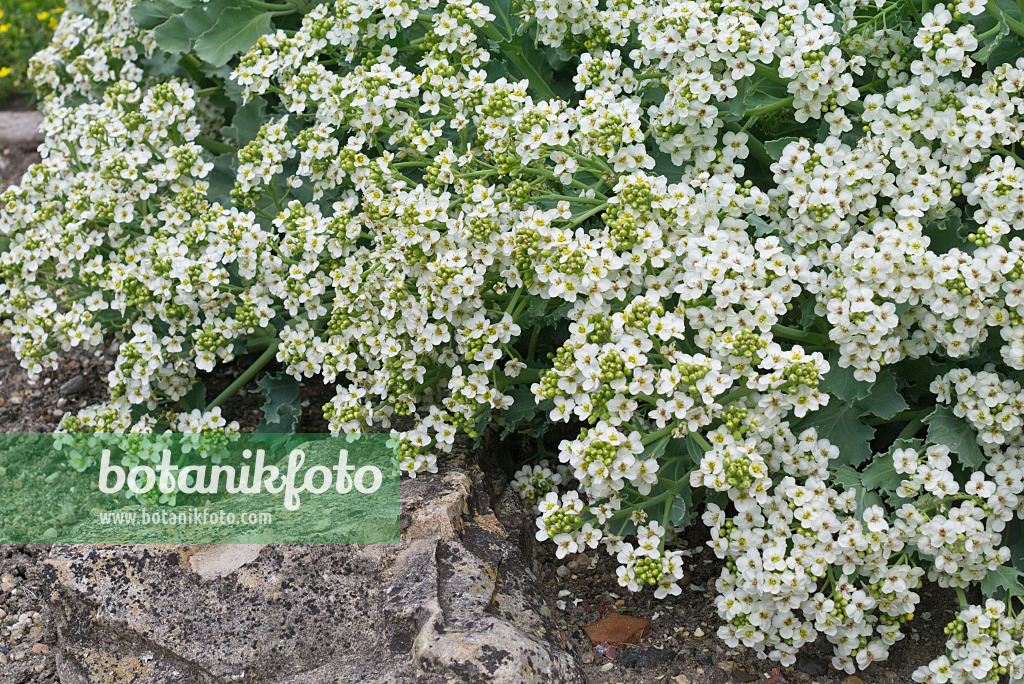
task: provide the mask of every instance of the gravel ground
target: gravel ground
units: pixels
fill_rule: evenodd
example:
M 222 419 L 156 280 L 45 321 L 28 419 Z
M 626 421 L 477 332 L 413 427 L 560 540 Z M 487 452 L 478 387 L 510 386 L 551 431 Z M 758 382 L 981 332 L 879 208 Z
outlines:
M 806 650 L 794 667 L 778 667 L 776 663 L 760 659 L 747 648 L 730 649 L 715 636 L 721 623 L 714 604 L 714 584 L 722 565 L 706 545 L 707 536 L 700 523 L 684 534 L 680 543 L 692 553 L 686 566 L 687 574 L 681 595 L 657 601 L 649 590 L 635 595 L 617 584 L 615 572 L 617 562 L 600 549 L 560 560 L 555 557 L 551 544 L 540 545 L 541 579 L 557 621 L 579 653 L 590 684 L 720 684 L 769 681 L 777 674 L 773 684 L 911 684 L 913 670 L 943 653 L 943 627 L 953 618 L 956 599 L 952 592 L 937 590 L 924 591 L 914 627 L 905 639 L 891 649 L 890 659 L 852 677 L 830 668 L 831 645 L 823 640 Z M 583 630 L 613 611 L 651 621 L 650 631 L 637 645 L 610 650 L 594 646 Z

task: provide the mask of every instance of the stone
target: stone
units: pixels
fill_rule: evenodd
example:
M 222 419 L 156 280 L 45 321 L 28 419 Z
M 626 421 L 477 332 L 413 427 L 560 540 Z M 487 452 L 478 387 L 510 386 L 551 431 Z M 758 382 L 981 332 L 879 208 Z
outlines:
M 82 375 L 75 375 L 62 384 L 59 391 L 62 397 L 67 397 L 77 395 L 85 392 L 88 388 L 88 380 Z
M 819 676 L 825 674 L 828 668 L 823 662 L 810 656 L 801 655 L 799 655 L 795 664 L 795 669 L 806 674 L 813 676 Z
M 853 675 L 847 677 L 843 680 L 842 684 L 864 684 L 863 680 L 860 677 Z
M 638 644 L 642 638 L 650 630 L 650 621 L 618 613 L 611 613 L 597 622 L 585 627 L 585 632 L 594 645 L 605 643 L 616 645 L 631 644 Z
M 57 627 L 56 669 L 62 684 L 207 684 L 258 679 L 268 684 L 321 684 L 351 681 L 403 684 L 412 682 L 485 681 L 500 684 L 584 684 L 583 673 L 542 611 L 543 599 L 532 570 L 528 512 L 516 524 L 506 524 L 494 514 L 518 509 L 510 489 L 499 497 L 485 492 L 491 483 L 473 463 L 402 482 L 402 541 L 399 545 L 53 546 L 44 591 Z
M 43 119 L 43 114 L 33 111 L 25 112 L 0 112 L 0 147 L 14 146 L 24 148 L 34 148 L 44 141 L 44 136 L 40 129 Z

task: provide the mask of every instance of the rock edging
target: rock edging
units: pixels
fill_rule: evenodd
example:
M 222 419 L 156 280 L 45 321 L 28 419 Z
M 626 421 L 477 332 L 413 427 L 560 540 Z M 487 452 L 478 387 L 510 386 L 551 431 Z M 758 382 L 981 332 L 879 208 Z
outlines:
M 51 551 L 47 600 L 58 628 L 58 673 L 63 684 L 225 684 L 239 681 L 274 684 L 465 682 L 581 684 L 585 681 L 574 657 L 557 642 L 531 568 L 530 551 L 518 525 L 505 525 L 490 507 L 480 468 L 470 465 L 402 482 L 402 544 L 391 546 L 273 546 L 255 547 L 109 546 L 55 546 Z M 510 491 L 494 506 L 506 514 L 517 509 Z

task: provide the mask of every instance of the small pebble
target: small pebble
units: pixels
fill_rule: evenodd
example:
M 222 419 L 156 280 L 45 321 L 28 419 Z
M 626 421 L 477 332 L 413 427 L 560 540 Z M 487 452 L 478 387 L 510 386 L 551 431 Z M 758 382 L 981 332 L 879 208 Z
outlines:
M 60 394 L 65 397 L 72 396 L 85 392 L 88 388 L 88 382 L 83 375 L 75 375 L 60 386 Z
M 701 637 L 705 636 L 705 632 L 699 627 L 698 627 L 694 630 L 693 635 L 696 637 Z

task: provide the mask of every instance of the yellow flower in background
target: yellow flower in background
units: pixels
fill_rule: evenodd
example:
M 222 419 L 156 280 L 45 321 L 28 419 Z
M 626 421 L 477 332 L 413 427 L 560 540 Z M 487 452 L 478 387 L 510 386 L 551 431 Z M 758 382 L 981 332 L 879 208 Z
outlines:
M 57 6 L 62 0 L 0 0 L 0 94 L 0 102 L 15 93 L 29 93 L 31 88 L 27 73 L 31 56 L 46 46 L 60 22 L 64 8 Z

